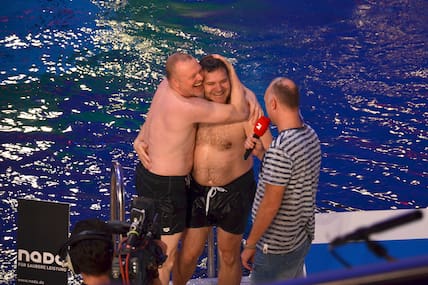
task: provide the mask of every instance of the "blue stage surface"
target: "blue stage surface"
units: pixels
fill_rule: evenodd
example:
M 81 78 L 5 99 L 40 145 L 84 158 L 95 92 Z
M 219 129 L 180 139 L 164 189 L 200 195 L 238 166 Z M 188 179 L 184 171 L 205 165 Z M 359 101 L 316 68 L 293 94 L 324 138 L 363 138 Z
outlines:
M 307 257 L 306 262 L 306 267 L 308 275 L 309 276 L 323 272 L 333 271 L 346 267 L 336 259 L 329 250 L 329 246 L 326 244 L 313 244 Z M 424 239 L 420 240 L 411 240 L 389 241 L 379 241 L 378 243 L 388 251 L 389 255 L 397 260 L 406 259 L 423 255 L 428 255 L 428 239 Z M 335 252 L 354 268 L 364 265 L 375 265 L 387 262 L 372 253 L 364 242 L 359 242 L 343 246 L 335 249 Z
M 428 255 L 408 258 L 391 262 L 360 266 L 350 269 L 337 270 L 333 271 L 316 274 L 305 278 L 301 278 L 288 281 L 271 283 L 268 285 L 307 285 L 311 284 L 326 285 L 331 285 L 335 284 L 339 285 L 356 284 L 364 285 L 397 284 L 428 284 Z

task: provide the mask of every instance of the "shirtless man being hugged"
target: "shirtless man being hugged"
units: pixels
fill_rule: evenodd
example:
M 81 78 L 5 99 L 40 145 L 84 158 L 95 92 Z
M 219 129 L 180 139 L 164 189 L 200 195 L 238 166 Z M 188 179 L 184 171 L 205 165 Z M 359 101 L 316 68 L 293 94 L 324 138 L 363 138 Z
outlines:
M 184 285 L 192 277 L 199 257 L 202 253 L 209 233 L 213 226 L 217 226 L 217 235 L 220 265 L 218 277 L 218 285 L 239 285 L 242 277 L 240 254 L 242 237 L 247 223 L 256 188 L 253 170 L 253 160 L 251 156 L 245 161 L 243 157 L 245 151 L 244 144 L 247 137 L 252 136 L 255 122 L 262 114 L 261 108 L 257 103 L 259 112 L 246 121 L 242 122 L 223 124 L 200 123 L 197 132 L 189 200 L 189 209 L 187 226 L 178 256 L 176 270 L 173 275 L 174 285 Z M 206 100 L 228 105 L 231 98 L 231 84 L 226 67 L 222 62 L 211 56 L 206 56 L 200 62 L 204 76 L 204 92 Z M 268 147 L 272 139 L 271 132 L 267 131 L 261 138 L 264 146 Z M 252 91 L 245 88 L 247 97 L 256 97 Z
M 201 67 L 194 57 L 181 53 L 175 53 L 168 58 L 166 64 L 166 78 L 160 84 L 153 98 L 146 120 L 134 142 L 134 147 L 141 161 L 144 152 L 143 147 L 145 141 L 151 161 L 150 171 L 139 163 L 136 170 L 136 189 L 138 195 L 154 199 L 157 203 L 161 228 L 161 238 L 167 245 L 167 259 L 159 271 L 159 276 L 162 284 L 169 284 L 170 274 L 175 261 L 178 242 L 185 227 L 186 212 L 187 208 L 186 179 L 192 168 L 197 123 L 229 123 L 242 121 L 248 119 L 248 105 L 244 97 L 243 87 L 238 78 L 232 65 L 225 59 L 218 55 L 214 56 L 226 64 L 231 77 L 232 89 L 230 104 L 220 104 L 203 99 L 203 78 L 201 74 Z

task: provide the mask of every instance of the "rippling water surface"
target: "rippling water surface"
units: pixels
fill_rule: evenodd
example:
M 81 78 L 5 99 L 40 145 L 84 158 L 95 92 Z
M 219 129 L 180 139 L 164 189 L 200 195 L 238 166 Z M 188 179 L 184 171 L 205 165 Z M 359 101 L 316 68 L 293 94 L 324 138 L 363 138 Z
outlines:
M 5 2 L 0 12 L 0 196 L 1 217 L 0 254 L 0 279 L 6 282 L 14 279 L 16 256 L 16 219 L 18 198 L 31 198 L 71 203 L 71 223 L 91 216 L 109 220 L 110 167 L 113 160 L 119 161 L 124 168 L 127 200 L 134 192 L 134 166 L 138 160 L 131 146 L 147 111 L 155 88 L 163 76 L 164 63 L 168 55 L 177 50 L 185 51 L 199 58 L 208 53 L 224 54 L 233 61 L 243 83 L 255 92 L 261 101 L 265 88 L 275 76 L 288 76 L 297 82 L 303 95 L 302 112 L 305 119 L 319 133 L 323 150 L 322 172 L 317 202 L 318 212 L 417 208 L 428 207 L 428 133 L 427 128 L 428 62 L 427 45 L 428 1 L 351 1 L 333 0 L 311 1 L 278 1 L 224 0 L 220 1 L 54 0 L 19 0 Z

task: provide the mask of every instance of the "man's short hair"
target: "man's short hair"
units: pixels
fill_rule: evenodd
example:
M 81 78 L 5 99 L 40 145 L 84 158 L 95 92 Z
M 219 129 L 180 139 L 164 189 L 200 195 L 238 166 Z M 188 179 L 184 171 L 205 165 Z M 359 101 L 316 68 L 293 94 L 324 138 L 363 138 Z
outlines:
M 215 58 L 211 55 L 206 55 L 201 59 L 199 63 L 204 71 L 211 72 L 212 72 L 219 69 L 224 69 L 229 77 L 229 72 L 224 62 L 219 59 Z
M 113 237 L 106 223 L 103 221 L 96 219 L 88 219 L 77 222 L 67 243 L 68 247 L 68 251 L 74 270 L 76 274 L 81 273 L 97 276 L 105 274 L 111 271 L 114 249 Z
M 177 62 L 184 61 L 192 60 L 193 58 L 191 55 L 179 52 L 177 52 L 169 56 L 166 62 L 166 77 L 167 79 L 171 79 L 172 74 L 173 75 L 175 67 L 177 63 Z
M 285 105 L 293 109 L 298 109 L 300 102 L 300 93 L 298 88 L 296 84 L 291 80 L 287 78 L 281 77 L 282 78 L 277 78 L 272 82 L 271 87 L 272 92 L 281 104 Z

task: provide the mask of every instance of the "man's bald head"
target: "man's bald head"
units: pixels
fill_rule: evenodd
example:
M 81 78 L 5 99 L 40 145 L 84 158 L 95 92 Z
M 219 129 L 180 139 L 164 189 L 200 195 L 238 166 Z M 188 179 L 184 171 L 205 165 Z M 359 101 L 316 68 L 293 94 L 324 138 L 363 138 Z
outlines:
M 179 62 L 183 62 L 195 60 L 196 61 L 191 55 L 183 53 L 177 52 L 169 56 L 166 62 L 166 76 L 169 80 L 173 76 L 176 71 L 176 67 Z
M 283 77 L 278 77 L 272 81 L 268 88 L 266 93 L 270 96 L 275 96 L 280 104 L 287 107 L 291 109 L 299 109 L 300 97 L 299 90 L 296 84 L 290 79 Z

